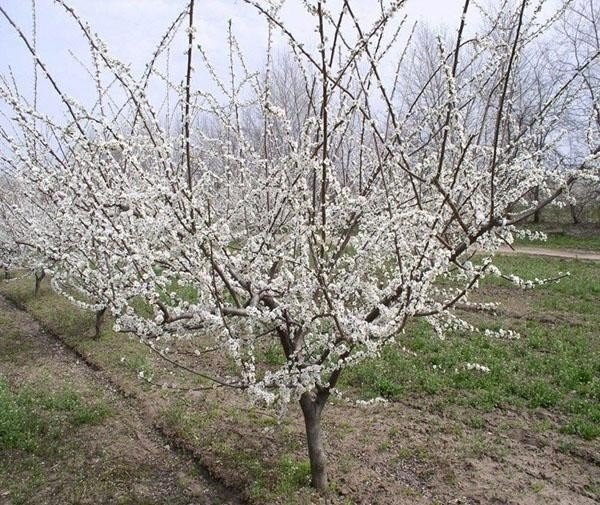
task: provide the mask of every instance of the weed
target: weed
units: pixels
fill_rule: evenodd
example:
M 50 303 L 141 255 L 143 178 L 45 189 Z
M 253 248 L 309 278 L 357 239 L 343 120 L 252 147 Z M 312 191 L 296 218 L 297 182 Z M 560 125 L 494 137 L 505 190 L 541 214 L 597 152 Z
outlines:
M 276 491 L 277 495 L 288 495 L 310 483 L 310 464 L 308 460 L 297 461 L 286 455 L 279 460 L 277 473 L 278 477 Z
M 544 487 L 544 484 L 540 482 L 536 482 L 531 484 L 531 488 L 534 493 L 538 493 L 542 491 Z
M 469 418 L 468 423 L 469 426 L 475 429 L 481 429 L 485 428 L 486 424 L 485 420 L 480 416 L 476 415 Z

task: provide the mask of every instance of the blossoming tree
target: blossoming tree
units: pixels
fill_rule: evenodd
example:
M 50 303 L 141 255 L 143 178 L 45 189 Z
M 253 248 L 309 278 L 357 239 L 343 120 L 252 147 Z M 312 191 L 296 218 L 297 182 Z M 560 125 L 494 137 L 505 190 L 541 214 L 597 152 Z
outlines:
M 65 285 L 79 278 L 113 312 L 116 329 L 134 333 L 159 352 L 179 338 L 195 338 L 208 347 L 221 349 L 235 359 L 236 373 L 222 378 L 205 368 L 197 372 L 220 385 L 244 389 L 258 401 L 283 405 L 298 400 L 304 417 L 313 486 L 324 491 L 329 483 L 320 417 L 344 369 L 403 339 L 406 323 L 420 317 L 442 333 L 454 327 L 471 328 L 453 312 L 486 275 L 502 275 L 491 260 L 499 245 L 512 243 L 515 226 L 558 197 L 574 181 L 572 172 L 545 162 L 561 138 L 555 127 L 559 117 L 569 106 L 568 91 L 597 55 L 591 55 L 569 74 L 538 112 L 526 121 L 518 121 L 512 101 L 515 84 L 514 70 L 524 49 L 538 39 L 562 14 L 564 6 L 548 14 L 526 0 L 506 4 L 505 13 L 489 16 L 480 33 L 467 28 L 474 2 L 466 0 L 452 42 L 439 38 L 428 74 L 417 87 L 400 86 L 412 72 L 406 50 L 412 33 L 401 14 L 405 1 L 382 2 L 370 22 L 357 15 L 351 0 L 303 2 L 307 17 L 314 22 L 314 41 L 292 30 L 282 15 L 283 2 L 244 0 L 266 20 L 268 48 L 266 70 L 251 72 L 230 25 L 227 35 L 228 71 L 221 77 L 195 38 L 193 0 L 169 30 L 154 56 L 162 51 L 183 19 L 187 20 L 186 72 L 180 85 L 155 68 L 153 57 L 142 79 L 135 79 L 64 0 L 57 0 L 88 42 L 94 63 L 112 78 L 110 86 L 95 73 L 99 97 L 109 97 L 113 80 L 119 88 L 112 106 L 87 108 L 64 96 L 48 71 L 40 64 L 72 119 L 67 127 L 47 119 L 61 154 L 49 143 L 39 148 L 57 157 L 43 184 L 63 189 L 61 213 L 67 240 L 82 246 L 85 255 L 65 247 L 59 277 Z M 273 40 L 286 39 L 296 84 L 293 107 L 282 93 L 274 93 Z M 163 82 L 176 97 L 181 119 L 176 133 L 165 126 L 146 89 L 149 78 Z M 36 127 L 16 96 L 10 106 L 22 111 L 16 122 L 25 135 L 35 135 Z M 262 351 L 275 343 L 285 357 L 280 367 L 261 362 Z M 214 85 L 195 89 L 193 63 L 199 60 Z M 525 196 L 536 186 L 546 192 L 533 205 Z M 131 300 L 143 299 L 152 314 L 136 312 Z M 598 162 L 592 155 L 584 161 L 584 168 Z M 26 179 L 41 192 L 40 183 L 30 177 Z M 19 142 L 8 142 L 15 153 Z

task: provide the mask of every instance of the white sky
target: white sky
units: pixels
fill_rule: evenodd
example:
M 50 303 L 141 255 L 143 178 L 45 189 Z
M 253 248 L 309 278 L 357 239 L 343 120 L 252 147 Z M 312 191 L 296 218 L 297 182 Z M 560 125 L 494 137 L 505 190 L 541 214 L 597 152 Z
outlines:
M 168 25 L 186 5 L 187 0 L 70 0 L 69 4 L 85 19 L 107 44 L 111 52 L 123 62 L 130 63 L 138 76 Z M 88 63 L 88 52 L 84 41 L 71 19 L 51 0 L 37 0 L 38 50 L 40 56 L 67 94 L 84 102 L 92 95 L 91 82 L 82 68 L 68 52 L 72 52 Z M 251 65 L 259 68 L 264 60 L 266 41 L 266 24 L 253 9 L 241 0 L 197 0 L 195 20 L 198 42 L 204 46 L 217 67 L 226 60 L 226 30 L 228 19 L 232 20 L 235 34 Z M 10 67 L 20 88 L 30 97 L 32 67 L 31 58 L 24 45 L 4 18 L 0 16 L 0 74 L 7 75 Z M 420 19 L 434 26 L 456 27 L 464 0 L 409 0 L 405 11 L 413 20 Z M 300 0 L 288 0 L 282 15 L 294 32 L 311 40 L 312 25 L 303 12 Z M 32 27 L 31 10 L 32 0 L 0 0 L 3 7 L 19 26 L 29 35 Z M 353 0 L 350 5 L 364 20 L 375 14 L 379 0 Z M 54 102 L 47 86 L 40 80 L 40 106 Z M 182 63 L 172 65 L 172 72 L 183 71 L 183 54 L 175 54 L 171 59 Z M 197 83 L 204 77 L 197 72 Z

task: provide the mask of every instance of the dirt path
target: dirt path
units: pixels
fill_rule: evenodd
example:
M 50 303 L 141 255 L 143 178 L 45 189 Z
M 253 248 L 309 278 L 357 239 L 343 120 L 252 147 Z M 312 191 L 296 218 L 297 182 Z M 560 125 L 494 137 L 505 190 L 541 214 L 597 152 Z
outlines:
M 94 370 L 78 359 L 76 355 L 55 339 L 45 333 L 31 316 L 17 309 L 0 296 L 0 504 L 91 504 L 104 503 L 127 504 L 236 504 L 240 502 L 221 486 L 203 474 L 193 461 L 172 450 L 147 422 L 133 399 L 124 399 L 110 384 L 103 372 Z
M 516 248 L 512 249 L 508 247 L 501 247 L 499 250 L 499 254 L 518 255 L 536 255 L 560 258 L 596 261 L 600 261 L 600 253 L 576 250 L 554 249 L 537 247 L 517 246 Z

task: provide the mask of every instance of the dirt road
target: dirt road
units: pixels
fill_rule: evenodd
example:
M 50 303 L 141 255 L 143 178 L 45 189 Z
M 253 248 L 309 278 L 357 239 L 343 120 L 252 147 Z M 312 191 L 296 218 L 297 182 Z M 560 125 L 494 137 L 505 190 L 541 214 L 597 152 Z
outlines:
M 501 247 L 498 254 L 506 254 L 510 255 L 514 254 L 547 256 L 559 258 L 585 260 L 596 261 L 600 261 L 600 253 L 588 251 L 572 250 L 555 249 L 536 247 L 518 246 L 513 249 L 506 247 Z

